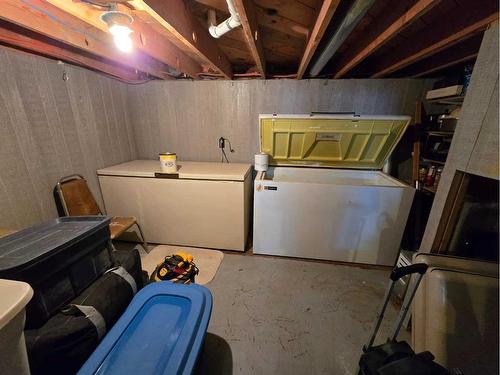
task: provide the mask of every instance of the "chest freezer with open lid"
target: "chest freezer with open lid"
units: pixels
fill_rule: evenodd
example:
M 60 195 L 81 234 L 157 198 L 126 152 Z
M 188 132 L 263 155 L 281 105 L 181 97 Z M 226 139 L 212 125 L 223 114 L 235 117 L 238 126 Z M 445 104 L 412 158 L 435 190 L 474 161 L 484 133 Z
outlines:
M 395 262 L 414 195 L 414 189 L 405 183 L 383 173 L 381 169 L 399 141 L 410 121 L 409 116 L 368 116 L 334 115 L 327 116 L 293 115 L 261 115 L 259 119 L 260 141 L 260 151 L 268 154 L 270 167 L 264 175 L 259 174 L 254 183 L 254 222 L 253 253 L 393 266 Z

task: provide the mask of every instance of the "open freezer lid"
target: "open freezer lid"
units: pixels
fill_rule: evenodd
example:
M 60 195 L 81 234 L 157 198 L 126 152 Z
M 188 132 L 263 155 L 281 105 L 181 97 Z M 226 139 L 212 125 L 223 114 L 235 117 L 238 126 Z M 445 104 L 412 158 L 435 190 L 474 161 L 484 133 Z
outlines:
M 409 116 L 364 116 L 342 115 L 260 115 L 259 120 L 260 142 L 260 151 L 270 156 L 269 164 L 274 165 L 325 167 L 360 169 L 381 169 L 404 133 L 411 119 Z

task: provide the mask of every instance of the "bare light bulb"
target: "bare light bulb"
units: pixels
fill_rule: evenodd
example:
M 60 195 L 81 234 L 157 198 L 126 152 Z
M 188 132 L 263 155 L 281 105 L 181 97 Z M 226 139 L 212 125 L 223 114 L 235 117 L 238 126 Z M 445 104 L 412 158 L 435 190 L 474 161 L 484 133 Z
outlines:
M 128 53 L 132 51 L 133 47 L 132 39 L 131 39 L 130 35 L 133 31 L 127 26 L 117 24 L 113 24 L 109 29 L 110 32 L 113 36 L 115 45 L 120 51 Z

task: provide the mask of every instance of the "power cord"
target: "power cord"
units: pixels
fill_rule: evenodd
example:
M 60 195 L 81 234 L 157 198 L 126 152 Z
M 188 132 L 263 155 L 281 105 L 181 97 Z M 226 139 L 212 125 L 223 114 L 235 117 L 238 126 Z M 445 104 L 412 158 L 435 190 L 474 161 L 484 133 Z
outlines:
M 83 3 L 89 4 L 89 5 L 103 9 L 107 9 L 111 10 L 112 9 L 112 5 L 109 4 L 105 4 L 101 3 L 97 0 L 79 0 Z
M 222 162 L 223 164 L 225 159 L 226 163 L 230 163 L 230 162 L 225 151 L 226 141 L 229 145 L 229 149 L 231 153 L 234 153 L 235 151 L 232 147 L 230 140 L 226 138 L 222 137 L 221 136 L 218 140 L 218 147 L 220 148 L 221 152 L 221 164 Z
M 223 150 L 222 148 L 221 152 L 222 152 L 221 161 L 223 164 L 225 159 L 228 164 L 229 162 L 229 161 L 226 154 L 224 148 Z

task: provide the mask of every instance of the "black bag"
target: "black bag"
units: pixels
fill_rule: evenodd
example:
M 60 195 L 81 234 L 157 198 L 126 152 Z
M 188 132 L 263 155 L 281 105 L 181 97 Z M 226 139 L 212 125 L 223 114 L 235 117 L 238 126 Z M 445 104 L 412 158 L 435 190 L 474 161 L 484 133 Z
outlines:
M 364 375 L 449 375 L 450 373 L 444 368 L 433 361 L 434 357 L 430 352 L 426 352 L 415 354 L 411 347 L 404 341 L 396 341 L 397 337 L 419 284 L 428 267 L 425 263 L 411 265 L 406 267 L 395 268 L 391 273 L 390 277 L 391 281 L 386 291 L 382 308 L 380 313 L 374 330 L 368 344 L 364 346 L 362 355 L 359 362 L 359 374 Z M 407 292 L 407 296 L 403 302 L 399 316 L 391 336 L 386 343 L 377 346 L 373 346 L 374 341 L 383 318 L 387 306 L 395 284 L 400 278 L 415 273 L 419 274 L 413 288 Z
M 31 372 L 33 375 L 42 374 L 75 374 L 95 349 L 107 331 L 109 331 L 125 310 L 135 294 L 143 285 L 143 278 L 138 250 L 132 251 L 114 251 L 116 264 L 121 265 L 110 270 L 98 279 L 67 305 L 51 318 L 40 328 L 25 331 L 25 335 Z
M 147 272 L 142 270 L 142 265 L 139 251 L 136 249 L 131 250 L 117 250 L 113 251 L 116 266 L 122 266 L 134 279 L 137 285 L 137 290 L 141 289 L 147 284 L 144 277 L 146 274 L 146 281 L 147 279 Z

